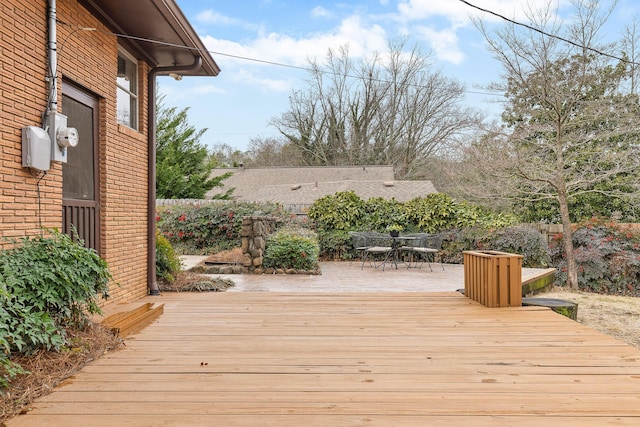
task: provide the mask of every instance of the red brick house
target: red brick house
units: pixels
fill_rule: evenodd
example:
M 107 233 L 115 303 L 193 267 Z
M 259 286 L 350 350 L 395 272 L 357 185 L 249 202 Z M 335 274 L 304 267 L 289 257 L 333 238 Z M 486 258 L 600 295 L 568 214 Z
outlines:
M 42 226 L 69 232 L 76 226 L 81 237 L 107 261 L 118 285 L 110 291 L 115 301 L 129 301 L 156 290 L 155 273 L 155 84 L 157 75 L 192 76 L 216 76 L 219 68 L 173 0 L 3 0 L 0 4 L 0 152 L 0 236 L 14 238 L 39 234 Z M 71 143 L 67 149 L 60 146 Z

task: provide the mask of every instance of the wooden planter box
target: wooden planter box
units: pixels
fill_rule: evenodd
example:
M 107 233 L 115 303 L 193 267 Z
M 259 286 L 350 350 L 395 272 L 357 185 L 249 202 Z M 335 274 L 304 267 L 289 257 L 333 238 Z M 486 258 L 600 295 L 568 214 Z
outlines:
M 522 256 L 498 251 L 464 251 L 463 255 L 464 259 L 464 283 L 466 296 L 488 307 L 518 307 L 522 305 Z

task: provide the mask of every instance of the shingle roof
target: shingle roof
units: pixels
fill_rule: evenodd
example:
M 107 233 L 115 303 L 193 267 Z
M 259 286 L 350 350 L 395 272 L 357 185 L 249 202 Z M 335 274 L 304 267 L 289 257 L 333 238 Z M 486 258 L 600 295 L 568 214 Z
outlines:
M 394 181 L 393 166 L 354 166 L 352 167 L 281 167 L 259 168 L 217 168 L 213 170 L 212 176 L 219 176 L 227 172 L 234 173 L 231 177 L 223 181 L 223 187 L 217 187 L 207 193 L 205 198 L 211 198 L 214 194 L 223 193 L 231 188 L 235 188 L 232 198 L 244 200 L 246 195 L 255 193 L 257 189 L 262 189 L 266 187 L 282 185 L 288 186 L 297 184 L 330 182 L 337 181 Z
M 310 205 L 319 198 L 339 192 L 352 191 L 365 201 L 375 196 L 402 202 L 437 192 L 431 181 L 394 181 L 392 166 L 360 166 L 358 167 L 286 167 L 264 168 L 218 168 L 213 171 L 213 176 L 219 176 L 227 172 L 234 172 L 231 177 L 223 180 L 224 188 L 217 187 L 207 193 L 206 199 L 235 187 L 232 199 L 253 202 L 277 202 L 297 211 L 304 211 L 306 206 Z
M 285 205 L 310 205 L 316 200 L 327 195 L 335 194 L 336 192 L 353 191 L 361 198 L 365 200 L 374 197 L 381 197 L 385 199 L 393 198 L 402 202 L 437 192 L 431 181 L 332 181 L 328 182 L 308 183 L 288 185 L 264 186 L 244 195 L 241 200 L 259 202 L 271 202 L 276 201 Z

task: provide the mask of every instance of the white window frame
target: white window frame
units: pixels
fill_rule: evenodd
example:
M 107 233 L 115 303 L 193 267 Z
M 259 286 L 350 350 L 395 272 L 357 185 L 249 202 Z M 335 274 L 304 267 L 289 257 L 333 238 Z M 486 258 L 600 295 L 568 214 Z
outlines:
M 116 81 L 116 118 L 117 122 L 136 130 L 138 129 L 139 109 L 139 95 L 138 62 L 136 58 L 121 47 L 118 47 L 118 61 L 123 57 L 127 66 L 131 66 L 132 70 L 125 69 L 125 75 L 129 73 L 130 77 L 127 81 L 130 81 L 129 88 L 123 85 L 121 76 L 117 74 Z M 120 95 L 123 91 L 126 96 L 126 101 L 128 105 L 129 117 L 123 118 L 120 113 L 123 101 Z

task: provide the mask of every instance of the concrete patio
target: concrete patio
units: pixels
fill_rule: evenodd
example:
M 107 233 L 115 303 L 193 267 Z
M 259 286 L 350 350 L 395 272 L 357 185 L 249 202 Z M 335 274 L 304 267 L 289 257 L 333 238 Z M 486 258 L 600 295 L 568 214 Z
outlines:
M 384 269 L 371 267 L 366 263 L 363 269 L 360 262 L 320 262 L 322 275 L 253 275 L 247 274 L 211 275 L 232 280 L 236 284 L 226 292 L 274 291 L 275 292 L 438 292 L 455 291 L 464 288 L 464 268 L 462 264 L 445 264 L 443 269 L 439 263 L 432 264 L 432 272 L 426 264 L 419 268 L 408 268 L 404 265 L 400 264 L 397 269 L 388 267 Z M 184 268 L 188 269 L 202 262 L 207 257 L 197 256 L 187 256 L 182 257 Z M 523 281 L 547 270 L 525 268 L 522 273 Z

